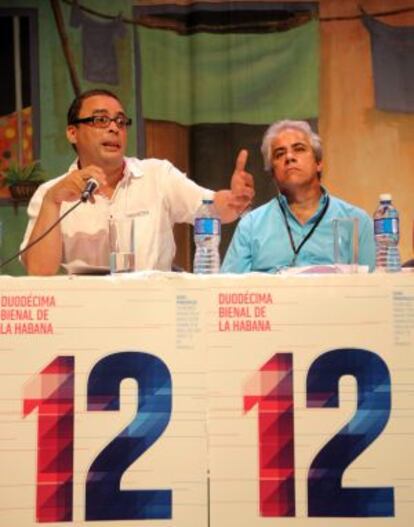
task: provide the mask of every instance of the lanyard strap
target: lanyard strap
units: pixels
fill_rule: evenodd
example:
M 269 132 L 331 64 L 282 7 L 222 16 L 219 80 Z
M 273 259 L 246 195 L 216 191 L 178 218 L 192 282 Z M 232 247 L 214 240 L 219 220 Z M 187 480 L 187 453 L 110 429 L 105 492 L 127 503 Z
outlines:
M 296 247 L 286 213 L 280 202 L 279 197 L 277 199 L 278 204 L 283 216 L 286 229 L 288 233 L 290 243 L 294 256 L 290 265 L 293 266 L 295 265 L 297 257 L 300 251 L 303 246 L 311 237 L 319 224 L 323 218 L 328 208 L 329 204 L 329 196 L 327 196 L 325 205 L 319 216 L 314 224 L 311 229 L 301 241 L 298 247 Z

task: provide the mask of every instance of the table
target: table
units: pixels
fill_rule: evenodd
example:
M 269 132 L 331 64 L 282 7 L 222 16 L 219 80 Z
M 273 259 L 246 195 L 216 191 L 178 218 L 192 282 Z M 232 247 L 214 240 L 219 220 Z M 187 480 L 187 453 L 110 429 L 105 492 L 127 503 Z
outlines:
M 201 277 L 177 273 L 142 273 L 113 277 L 0 278 L 0 526 L 28 527 L 41 523 L 114 526 L 213 527 L 319 526 L 407 527 L 414 514 L 414 274 L 379 275 L 273 276 L 264 275 Z

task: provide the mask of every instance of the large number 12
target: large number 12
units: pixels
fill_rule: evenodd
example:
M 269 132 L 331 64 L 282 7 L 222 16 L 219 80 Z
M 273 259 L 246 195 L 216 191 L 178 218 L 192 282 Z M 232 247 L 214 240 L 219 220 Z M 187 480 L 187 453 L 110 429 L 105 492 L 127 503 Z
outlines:
M 166 519 L 172 517 L 172 490 L 120 490 L 121 476 L 160 436 L 168 424 L 171 414 L 172 387 L 169 369 L 158 357 L 142 352 L 122 352 L 107 356 L 94 366 L 88 378 L 88 411 L 119 411 L 119 390 L 122 380 L 132 377 L 138 384 L 138 410 L 134 419 L 94 460 L 88 472 L 86 484 L 86 520 Z M 340 484 L 345 469 L 379 436 L 388 421 L 391 405 L 390 376 L 387 366 L 377 354 L 361 349 L 337 349 L 323 354 L 314 361 L 307 374 L 307 407 L 339 407 L 338 382 L 344 374 L 356 378 L 358 389 L 358 402 L 355 416 L 317 454 L 311 464 L 308 476 L 308 516 L 320 517 L 394 516 L 394 492 L 392 487 L 346 488 Z M 38 408 L 38 449 L 36 515 L 39 522 L 71 521 L 73 508 L 74 371 L 74 357 L 62 356 L 55 359 L 25 387 L 24 416 Z M 284 353 L 273 356 L 249 384 L 249 391 L 244 399 L 246 412 L 257 403 L 259 410 L 260 502 L 262 516 L 295 516 L 294 471 L 294 419 L 292 354 Z
M 390 375 L 387 366 L 377 354 L 363 349 L 336 349 L 323 354 L 316 359 L 309 369 L 307 377 L 307 407 L 339 407 L 338 387 L 340 378 L 345 375 L 351 375 L 356 379 L 358 388 L 357 409 L 353 417 L 317 454 L 311 464 L 308 476 L 308 514 L 312 517 L 385 517 L 394 515 L 394 487 L 371 487 L 349 488 L 342 486 L 341 481 L 344 471 L 380 434 L 388 421 L 391 407 Z M 262 516 L 293 516 L 295 509 L 294 478 L 293 379 L 292 353 L 281 353 L 272 357 L 248 383 L 248 388 L 260 386 L 260 390 L 245 395 L 245 412 L 255 404 L 259 405 L 259 447 L 260 507 Z
M 132 377 L 138 384 L 138 410 L 134 419 L 94 460 L 88 472 L 86 484 L 86 520 L 166 519 L 172 517 L 172 490 L 120 490 L 120 479 L 125 470 L 149 448 L 160 436 L 168 424 L 171 414 L 172 387 L 170 373 L 163 361 L 152 355 L 141 352 L 121 352 L 107 356 L 96 364 L 89 375 L 88 384 L 88 411 L 104 411 L 119 410 L 119 388 L 122 380 Z M 40 372 L 25 389 L 24 415 L 29 414 L 34 408 L 38 407 L 38 457 L 36 513 L 38 522 L 72 521 L 73 472 L 74 357 L 59 356 Z

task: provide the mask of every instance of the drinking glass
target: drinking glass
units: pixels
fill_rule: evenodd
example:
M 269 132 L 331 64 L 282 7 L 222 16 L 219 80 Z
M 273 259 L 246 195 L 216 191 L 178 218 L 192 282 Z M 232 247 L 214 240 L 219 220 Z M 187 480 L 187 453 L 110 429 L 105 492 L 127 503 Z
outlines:
M 334 264 L 341 266 L 347 266 L 347 270 L 351 272 L 356 272 L 358 265 L 358 218 L 354 217 L 342 217 L 332 219 L 333 237 L 333 258 Z
M 133 272 L 135 268 L 134 232 L 135 218 L 123 216 L 121 217 L 111 217 L 109 220 L 109 236 L 110 258 L 110 267 L 111 273 Z

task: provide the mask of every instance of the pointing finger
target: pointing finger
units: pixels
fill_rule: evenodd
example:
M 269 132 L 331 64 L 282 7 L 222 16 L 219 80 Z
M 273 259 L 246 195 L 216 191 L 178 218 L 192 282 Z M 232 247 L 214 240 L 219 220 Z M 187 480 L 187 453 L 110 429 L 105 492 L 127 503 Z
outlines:
M 247 162 L 248 156 L 248 152 L 246 149 L 242 149 L 239 153 L 236 160 L 236 164 L 235 167 L 236 171 L 244 171 Z

